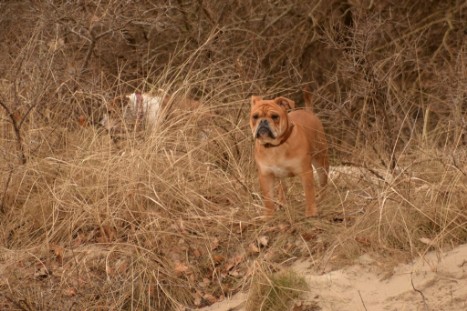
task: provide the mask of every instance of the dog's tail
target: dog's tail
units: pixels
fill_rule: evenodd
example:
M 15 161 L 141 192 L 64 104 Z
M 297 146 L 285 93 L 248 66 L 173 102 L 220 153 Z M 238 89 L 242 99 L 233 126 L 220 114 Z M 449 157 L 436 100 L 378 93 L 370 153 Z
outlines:
M 313 100 L 312 96 L 311 91 L 310 91 L 308 86 L 304 86 L 306 87 L 303 87 L 303 92 L 305 108 L 311 111 L 313 110 Z

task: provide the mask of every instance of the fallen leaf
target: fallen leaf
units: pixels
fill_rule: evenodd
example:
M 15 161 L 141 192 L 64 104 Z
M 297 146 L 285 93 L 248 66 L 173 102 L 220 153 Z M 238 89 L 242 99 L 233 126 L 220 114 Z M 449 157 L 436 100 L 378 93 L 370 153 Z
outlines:
M 71 287 L 67 288 L 62 291 L 62 294 L 66 297 L 72 297 L 76 295 L 77 293 L 75 289 Z
M 180 261 L 176 261 L 178 262 L 175 262 L 174 270 L 177 275 L 186 274 L 189 269 L 189 267 L 185 264 L 180 262 Z
M 289 225 L 287 224 L 282 223 L 278 225 L 279 231 L 283 233 L 287 231 L 289 229 Z
M 206 294 L 203 295 L 203 299 L 205 300 L 211 305 L 218 301 L 218 300 L 214 295 L 206 293 Z
M 365 237 L 357 237 L 359 236 L 355 237 L 355 240 L 359 243 L 363 244 L 363 245 L 367 246 L 371 245 L 371 243 L 369 239 Z
M 433 241 L 432 240 L 428 238 L 423 237 L 419 239 L 419 241 L 427 245 L 433 246 L 431 245 L 433 245 Z
M 71 285 L 72 283 L 74 288 L 79 288 L 85 286 L 87 286 L 88 282 L 83 278 L 82 277 L 78 277 L 78 278 L 71 280 Z
M 78 122 L 81 127 L 85 127 L 87 124 L 87 120 L 85 116 L 84 115 L 80 115 L 78 118 Z
M 49 248 L 53 253 L 55 255 L 56 259 L 59 263 L 62 263 L 63 261 L 63 257 L 65 249 L 59 245 L 51 244 L 49 247 Z
M 221 255 L 213 255 L 212 258 L 215 263 L 215 264 L 219 264 L 224 261 L 225 261 L 225 257 Z
M 201 306 L 202 301 L 202 297 L 197 291 L 194 295 L 194 305 L 199 307 L 200 306 Z
M 44 279 L 48 277 L 51 273 L 46 267 L 42 265 L 34 274 L 34 277 L 38 279 Z
M 235 271 L 229 271 L 228 275 L 229 274 L 231 276 L 236 277 L 240 276 L 240 272 L 237 270 L 233 270 Z
M 244 260 L 244 255 L 240 255 L 242 254 L 235 256 L 230 259 L 226 264 L 224 267 L 224 271 L 228 271 L 227 272 L 231 270 Z
M 192 251 L 192 255 L 196 258 L 202 257 L 201 256 L 202 254 L 199 248 L 192 248 L 191 251 Z
M 268 237 L 263 235 L 263 236 L 258 237 L 257 242 L 258 240 L 258 245 L 261 247 L 265 247 L 267 246 L 269 242 L 269 238 Z
M 254 243 L 250 243 L 248 247 L 248 248 L 251 254 L 252 253 L 259 253 L 260 251 L 259 247 Z
M 312 231 L 307 231 L 309 232 L 305 232 L 302 234 L 302 238 L 306 241 L 310 241 L 316 238 L 317 237 L 315 233 Z
M 211 283 L 211 281 L 207 278 L 203 278 L 203 280 L 199 283 L 200 287 L 205 288 L 207 288 Z
M 211 251 L 214 250 L 216 250 L 219 246 L 219 240 L 216 238 L 215 238 L 211 241 L 210 246 Z

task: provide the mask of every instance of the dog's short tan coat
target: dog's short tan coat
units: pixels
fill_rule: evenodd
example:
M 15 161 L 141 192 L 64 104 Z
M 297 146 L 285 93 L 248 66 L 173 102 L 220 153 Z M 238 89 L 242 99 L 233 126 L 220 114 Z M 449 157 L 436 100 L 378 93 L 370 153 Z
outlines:
M 285 97 L 280 97 L 270 100 L 265 100 L 258 96 L 252 96 L 251 103 L 250 124 L 255 141 L 255 159 L 258 169 L 260 187 L 263 194 L 263 199 L 266 210 L 266 215 L 271 215 L 275 209 L 275 202 L 285 203 L 285 195 L 281 183 L 278 184 L 279 188 L 278 199 L 274 194 L 277 183 L 283 177 L 300 176 L 305 193 L 306 203 L 306 216 L 317 216 L 312 164 L 318 172 L 320 185 L 324 186 L 327 182 L 327 173 L 329 168 L 327 143 L 322 123 L 311 110 L 311 95 L 305 91 L 305 97 L 306 109 L 288 111 L 295 108 L 295 102 Z

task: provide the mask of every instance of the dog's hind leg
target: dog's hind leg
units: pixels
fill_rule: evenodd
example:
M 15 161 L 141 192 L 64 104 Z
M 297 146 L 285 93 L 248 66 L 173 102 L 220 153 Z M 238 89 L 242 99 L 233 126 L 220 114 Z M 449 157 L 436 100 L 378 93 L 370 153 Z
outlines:
M 322 187 L 326 186 L 328 179 L 328 170 L 329 168 L 323 165 L 315 165 L 314 163 L 314 168 L 316 169 L 318 176 L 319 185 Z
M 317 154 L 314 158 L 312 162 L 315 169 L 317 171 L 319 183 L 321 187 L 323 187 L 327 184 L 329 168 L 329 162 L 327 154 L 327 151 L 321 151 L 321 152 Z
M 315 200 L 315 196 L 313 176 L 313 170 L 310 164 L 310 168 L 308 170 L 301 174 L 302 185 L 305 193 L 306 205 L 305 216 L 308 217 L 312 217 L 317 216 L 317 212 Z

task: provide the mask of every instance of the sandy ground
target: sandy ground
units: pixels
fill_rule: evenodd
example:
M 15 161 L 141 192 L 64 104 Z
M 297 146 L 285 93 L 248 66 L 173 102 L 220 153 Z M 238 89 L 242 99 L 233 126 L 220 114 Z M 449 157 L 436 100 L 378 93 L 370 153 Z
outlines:
M 345 268 L 324 273 L 319 273 L 310 268 L 310 262 L 298 262 L 292 268 L 305 276 L 310 288 L 310 292 L 305 298 L 305 303 L 313 307 L 294 308 L 294 310 L 321 310 L 325 311 L 338 310 L 360 311 L 371 310 L 385 310 L 396 311 L 421 310 L 425 311 L 429 310 L 458 311 L 467 310 L 467 244 L 444 253 L 432 252 L 418 258 L 411 263 L 397 266 L 391 274 L 383 274 L 377 264 L 370 256 L 363 256 L 353 265 Z M 244 310 L 243 305 L 247 294 L 241 293 L 228 300 L 223 301 L 201 310 L 208 311 L 239 311 Z

